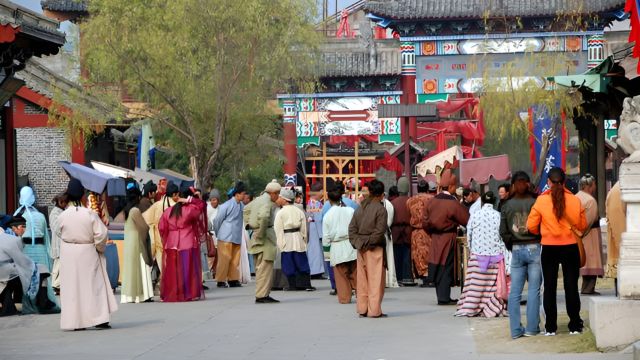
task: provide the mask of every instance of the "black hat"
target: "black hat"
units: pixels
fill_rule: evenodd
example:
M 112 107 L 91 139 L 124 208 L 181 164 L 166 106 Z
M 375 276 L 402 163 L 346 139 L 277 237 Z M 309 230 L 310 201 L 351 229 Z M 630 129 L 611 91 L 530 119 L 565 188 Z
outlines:
M 69 200 L 74 201 L 79 201 L 85 193 L 85 189 L 80 180 L 73 178 L 72 177 L 68 184 L 67 190 L 66 192 L 69 197 Z
M 20 215 L 16 215 L 18 216 L 13 216 L 6 224 L 7 227 L 10 227 L 22 225 L 26 225 L 26 219 Z
M 234 187 L 234 195 L 238 193 L 246 192 L 247 190 L 246 186 L 245 185 L 242 181 L 237 181 Z
M 530 182 L 530 178 L 528 174 L 526 172 L 522 171 L 516 171 L 512 176 L 511 183 L 514 184 L 518 181 L 522 180 L 523 181 Z
M 157 185 L 155 184 L 150 180 L 148 182 L 144 184 L 143 188 L 143 192 L 146 197 L 150 193 L 158 191 L 157 190 Z
M 180 191 L 177 185 L 171 181 L 170 180 L 166 188 L 166 195 L 170 197 L 175 194 L 180 192 Z

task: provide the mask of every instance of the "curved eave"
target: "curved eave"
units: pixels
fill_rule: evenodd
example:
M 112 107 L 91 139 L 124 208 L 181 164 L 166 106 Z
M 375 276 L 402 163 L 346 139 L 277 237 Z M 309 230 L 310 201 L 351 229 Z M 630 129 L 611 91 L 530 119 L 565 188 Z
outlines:
M 613 12 L 624 8 L 624 1 L 621 1 L 617 4 L 600 8 L 586 9 L 579 14 L 570 13 L 573 10 L 566 10 L 560 9 L 553 11 L 528 10 L 515 12 L 501 10 L 485 13 L 486 9 L 482 11 L 473 11 L 469 8 L 460 8 L 444 9 L 449 5 L 441 5 L 441 8 L 436 9 L 426 8 L 422 6 L 414 6 L 417 8 L 403 7 L 397 3 L 385 5 L 371 4 L 365 4 L 364 9 L 366 12 L 382 18 L 401 21 L 406 20 L 421 20 L 426 21 L 449 20 L 481 20 L 488 16 L 488 18 L 543 17 L 555 18 L 564 13 L 571 16 L 595 14 L 604 14 Z M 425 14 L 430 12 L 430 16 Z M 426 2 L 430 0 L 422 0 Z
M 47 29 L 39 27 L 26 24 L 22 24 L 20 27 L 20 32 L 30 38 L 37 41 L 42 41 L 50 43 L 53 46 L 59 47 L 65 44 L 65 35 L 62 33 L 57 31 L 53 32 Z

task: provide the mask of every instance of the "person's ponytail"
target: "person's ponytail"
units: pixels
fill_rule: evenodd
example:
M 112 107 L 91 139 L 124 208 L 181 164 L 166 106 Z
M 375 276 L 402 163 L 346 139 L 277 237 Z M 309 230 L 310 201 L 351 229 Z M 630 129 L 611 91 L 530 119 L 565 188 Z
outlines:
M 563 218 L 565 213 L 566 204 L 565 203 L 565 190 L 564 183 L 565 185 L 566 176 L 563 170 L 557 167 L 551 169 L 548 174 L 548 178 L 551 183 L 551 195 L 554 213 L 557 219 L 559 220 Z

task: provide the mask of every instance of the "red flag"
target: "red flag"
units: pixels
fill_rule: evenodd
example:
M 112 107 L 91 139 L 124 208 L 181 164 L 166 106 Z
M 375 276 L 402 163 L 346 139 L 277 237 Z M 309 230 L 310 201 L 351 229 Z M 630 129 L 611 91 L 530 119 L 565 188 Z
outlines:
M 635 58 L 640 58 L 640 16 L 639 12 L 640 6 L 640 0 L 627 0 L 625 7 L 625 12 L 630 14 L 631 29 L 629 37 L 629 42 L 635 42 L 632 56 Z M 637 68 L 640 73 L 640 61 Z

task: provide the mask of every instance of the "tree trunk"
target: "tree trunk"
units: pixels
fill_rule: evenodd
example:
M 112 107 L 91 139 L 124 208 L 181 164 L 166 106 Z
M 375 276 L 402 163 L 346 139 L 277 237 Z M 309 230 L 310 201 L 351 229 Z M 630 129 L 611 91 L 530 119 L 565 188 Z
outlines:
M 533 175 L 532 184 L 537 186 L 544 187 L 543 184 L 538 184 L 542 176 L 546 163 L 547 154 L 548 154 L 550 146 L 548 139 L 544 138 L 542 142 L 542 145 L 539 157 L 537 161 L 536 171 Z

